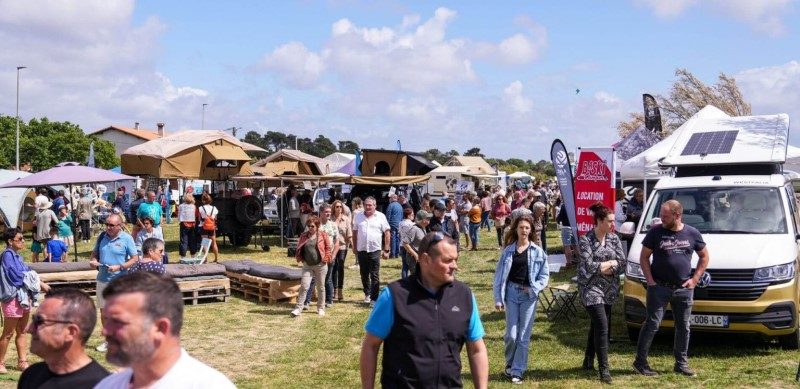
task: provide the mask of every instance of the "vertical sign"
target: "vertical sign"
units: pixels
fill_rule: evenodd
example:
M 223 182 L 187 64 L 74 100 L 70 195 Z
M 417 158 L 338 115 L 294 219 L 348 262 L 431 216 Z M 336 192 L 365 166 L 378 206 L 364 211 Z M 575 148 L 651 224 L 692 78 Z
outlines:
M 573 176 L 568 154 L 561 140 L 555 139 L 551 146 L 551 159 L 555 169 L 557 180 L 562 198 L 562 207 L 564 207 L 569 219 L 569 223 L 573 233 L 576 229 L 575 204 Z
M 613 211 L 615 206 L 614 190 L 615 184 L 615 177 L 614 154 L 613 148 L 584 148 L 580 149 L 575 180 L 575 200 L 578 237 L 594 228 L 594 218 L 592 212 L 588 209 L 591 205 L 599 201 Z

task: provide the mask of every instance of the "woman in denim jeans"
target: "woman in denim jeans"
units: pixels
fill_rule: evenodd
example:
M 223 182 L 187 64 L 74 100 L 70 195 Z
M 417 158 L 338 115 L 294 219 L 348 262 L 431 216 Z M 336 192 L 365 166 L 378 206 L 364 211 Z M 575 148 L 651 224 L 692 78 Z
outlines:
M 529 344 L 538 300 L 538 293 L 547 286 L 549 278 L 549 271 L 546 254 L 540 247 L 532 243 L 534 222 L 530 215 L 522 215 L 512 221 L 510 229 L 506 234 L 506 246 L 503 250 L 497 265 L 493 286 L 495 306 L 498 311 L 505 311 L 506 329 L 504 337 L 506 366 L 505 373 L 514 384 L 521 384 L 524 373 L 527 368 Z

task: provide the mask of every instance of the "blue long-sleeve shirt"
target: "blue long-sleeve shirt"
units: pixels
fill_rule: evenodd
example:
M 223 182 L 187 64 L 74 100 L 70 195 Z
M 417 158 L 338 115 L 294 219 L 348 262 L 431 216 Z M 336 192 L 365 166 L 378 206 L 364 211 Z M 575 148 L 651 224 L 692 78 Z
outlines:
M 23 285 L 24 275 L 25 272 L 31 269 L 24 263 L 21 256 L 15 251 L 7 248 L 2 254 L 2 265 L 4 268 L 7 280 L 13 286 L 20 289 Z
M 387 207 L 386 212 L 386 216 L 388 223 L 392 226 L 398 226 L 403 219 L 403 209 L 401 204 L 396 201 L 392 201 Z

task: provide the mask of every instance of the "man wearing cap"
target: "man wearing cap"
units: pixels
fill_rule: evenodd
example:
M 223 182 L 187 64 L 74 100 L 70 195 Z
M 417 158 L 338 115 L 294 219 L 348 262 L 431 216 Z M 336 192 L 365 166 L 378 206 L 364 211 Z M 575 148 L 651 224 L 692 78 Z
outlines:
M 402 244 L 406 252 L 407 266 L 409 270 L 410 274 L 414 274 L 416 269 L 416 264 L 419 259 L 419 246 L 426 234 L 426 229 L 431 222 L 432 214 L 431 214 L 424 210 L 418 210 L 415 218 L 416 222 L 404 236 Z
M 47 258 L 47 243 L 50 239 L 50 232 L 52 227 L 57 227 L 58 223 L 58 219 L 55 213 L 52 209 L 53 204 L 48 199 L 39 205 L 35 220 L 36 224 L 36 228 L 33 235 L 33 240 L 31 248 L 32 254 L 32 262 L 38 262 L 39 257 L 39 253 L 42 253 L 45 259 Z
M 433 216 L 428 227 L 428 231 L 439 231 L 444 233 L 454 239 L 457 243 L 457 248 L 460 243 L 458 229 L 456 224 L 447 212 L 446 206 L 442 202 L 436 201 L 433 210 Z M 451 203 L 453 201 L 448 199 Z
M 475 298 L 467 285 L 454 279 L 457 269 L 458 251 L 454 240 L 440 232 L 431 232 L 420 242 L 417 269 L 415 273 L 407 278 L 390 283 L 382 292 L 365 326 L 366 332 L 362 345 L 360 360 L 361 387 L 371 389 L 375 384 L 378 352 L 383 344 L 382 372 L 380 382 L 383 387 L 417 387 L 422 388 L 461 387 L 461 351 L 466 342 L 474 388 L 484 388 L 488 387 L 488 355 L 483 339 L 484 333 Z
M 709 253 L 700 233 L 697 229 L 682 222 L 683 206 L 675 199 L 664 202 L 660 209 L 661 224 L 651 228 L 643 240 L 639 263 L 647 284 L 647 316 L 638 338 L 636 358 L 633 364 L 634 369 L 639 373 L 646 376 L 654 376 L 658 374 L 650 368 L 647 358 L 651 343 L 660 325 L 667 303 L 671 305 L 675 323 L 674 348 L 675 364 L 673 370 L 685 376 L 697 375 L 688 365 L 688 353 L 690 329 L 689 324 L 693 302 L 694 289 L 702 277 L 709 262 Z M 691 264 L 693 251 L 699 255 L 696 270 L 692 273 Z M 653 257 L 652 265 L 650 261 L 651 253 Z
M 353 246 L 357 252 L 357 257 L 365 299 L 364 303 L 373 303 L 377 299 L 380 285 L 380 258 L 388 258 L 389 254 L 390 227 L 384 214 L 376 210 L 376 201 L 374 197 L 370 196 L 364 200 L 364 211 L 356 214 L 354 219 L 353 236 Z

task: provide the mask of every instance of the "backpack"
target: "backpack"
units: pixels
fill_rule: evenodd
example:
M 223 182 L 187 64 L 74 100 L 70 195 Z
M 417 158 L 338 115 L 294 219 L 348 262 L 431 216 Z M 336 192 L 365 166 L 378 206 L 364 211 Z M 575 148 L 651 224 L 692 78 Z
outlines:
M 203 220 L 202 228 L 208 231 L 212 231 L 216 230 L 216 213 L 214 213 L 214 209 L 212 205 L 211 212 L 210 214 L 207 210 L 206 212 L 206 216 Z M 205 206 L 204 205 L 204 210 L 206 210 Z

